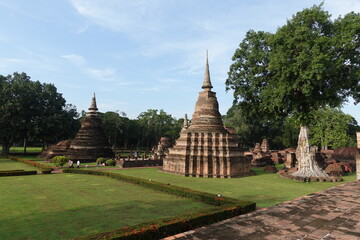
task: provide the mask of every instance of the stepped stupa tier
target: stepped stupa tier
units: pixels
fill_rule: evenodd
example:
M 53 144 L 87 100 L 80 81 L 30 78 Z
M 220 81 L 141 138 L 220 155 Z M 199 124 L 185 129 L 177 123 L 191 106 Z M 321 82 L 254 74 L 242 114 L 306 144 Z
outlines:
M 253 174 L 250 170 L 250 162 L 240 151 L 238 147 L 238 138 L 235 134 L 228 131 L 223 125 L 215 92 L 211 92 L 212 86 L 210 78 L 208 59 L 206 59 L 206 64 L 204 80 L 202 87 L 203 91 L 199 93 L 199 96 L 195 106 L 195 112 L 193 113 L 190 125 L 185 114 L 183 129 L 173 148 L 169 148 L 169 154 L 165 158 L 163 162 L 163 171 L 187 176 L 206 177 L 217 177 L 226 178 L 246 176 Z
M 79 160 L 82 162 L 91 162 L 96 161 L 96 159 L 100 157 L 109 158 L 113 158 L 114 154 L 105 135 L 104 131 L 102 127 L 102 121 L 97 108 L 95 94 L 94 95 L 91 104 L 81 124 L 81 127 L 74 140 L 72 140 L 71 144 L 66 154 L 71 160 L 75 161 Z

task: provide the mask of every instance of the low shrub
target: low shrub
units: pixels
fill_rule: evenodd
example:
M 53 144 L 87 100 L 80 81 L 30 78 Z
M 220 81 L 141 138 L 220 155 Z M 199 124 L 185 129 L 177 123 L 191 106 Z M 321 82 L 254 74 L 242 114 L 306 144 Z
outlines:
M 54 157 L 53 157 L 51 161 L 53 161 L 51 162 L 55 164 L 55 166 L 59 167 L 58 166 L 62 167 L 64 165 L 69 161 L 69 158 L 65 156 L 56 156 Z
M 51 174 L 51 173 L 54 169 L 44 164 L 36 162 L 26 159 L 25 159 L 14 157 L 9 158 L 15 161 L 21 162 L 31 165 L 40 169 L 43 174 Z
M 156 221 L 141 224 L 130 227 L 119 228 L 112 231 L 95 234 L 77 238 L 78 239 L 124 239 L 128 240 L 133 239 L 157 239 L 172 235 L 216 222 L 245 213 L 255 210 L 256 204 L 252 202 L 239 200 L 216 195 L 175 186 L 134 177 L 103 171 L 82 170 L 76 169 L 66 169 L 62 172 L 71 173 L 76 173 L 106 176 L 127 182 L 136 184 L 159 191 L 178 196 L 189 198 L 206 203 L 213 206 L 209 208 L 181 215 L 174 218 L 166 218 Z
M 102 157 L 99 158 L 95 161 L 100 164 L 101 164 L 105 163 L 107 159 Z
M 16 176 L 29 175 L 33 175 L 37 174 L 37 171 L 36 170 L 32 171 L 16 170 L 10 170 L 6 171 L 0 171 L 0 177 L 7 176 Z
M 108 159 L 107 161 L 106 159 L 105 165 L 108 166 L 115 166 L 116 165 L 116 161 L 112 159 Z

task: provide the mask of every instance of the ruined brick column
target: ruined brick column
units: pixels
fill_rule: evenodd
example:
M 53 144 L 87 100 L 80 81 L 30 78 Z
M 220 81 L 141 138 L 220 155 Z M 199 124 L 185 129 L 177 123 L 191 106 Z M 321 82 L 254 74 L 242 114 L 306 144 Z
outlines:
M 206 65 L 203 84 L 202 87 L 203 91 L 199 93 L 199 96 L 195 106 L 195 110 L 192 116 L 190 126 L 187 122 L 187 117 L 185 117 L 184 125 L 179 137 L 176 141 L 174 147 L 169 149 L 169 153 L 165 158 L 163 162 L 163 171 L 186 176 L 201 177 L 210 177 L 227 178 L 244 176 L 252 174 L 250 167 L 250 162 L 240 151 L 238 147 L 238 139 L 236 134 L 226 129 L 223 124 L 218 108 L 219 108 L 216 93 L 211 91 L 213 87 L 211 83 L 209 70 L 208 59 L 206 59 Z
M 358 151 L 358 154 L 357 152 L 356 159 L 356 179 L 359 180 L 360 180 L 360 155 Z M 359 151 L 360 148 L 360 132 L 358 132 L 356 133 L 357 137 L 357 146 L 358 150 Z

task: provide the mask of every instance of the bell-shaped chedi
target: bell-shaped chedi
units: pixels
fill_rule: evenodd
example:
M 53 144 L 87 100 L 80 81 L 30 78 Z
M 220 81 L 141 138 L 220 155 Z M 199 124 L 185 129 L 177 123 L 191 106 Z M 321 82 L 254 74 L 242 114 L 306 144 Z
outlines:
M 82 162 L 91 162 L 96 161 L 98 157 L 110 158 L 114 157 L 114 153 L 111 148 L 107 138 L 102 127 L 102 121 L 97 109 L 95 95 L 94 93 L 91 104 L 83 120 L 82 119 L 81 127 L 74 140 L 72 140 L 71 144 L 66 154 L 71 160 L 79 160 Z
M 250 170 L 250 162 L 240 151 L 238 147 L 238 139 L 236 134 L 227 130 L 223 125 L 215 92 L 211 91 L 212 87 L 209 70 L 208 59 L 206 59 L 206 64 L 204 80 L 202 87 L 203 91 L 199 93 L 199 96 L 195 106 L 195 112 L 193 113 L 191 123 L 188 124 L 186 115 L 184 121 L 184 125 L 174 147 L 169 149 L 169 154 L 165 158 L 163 162 L 163 171 L 187 176 L 206 177 L 223 177 L 227 178 L 244 176 L 252 174 Z

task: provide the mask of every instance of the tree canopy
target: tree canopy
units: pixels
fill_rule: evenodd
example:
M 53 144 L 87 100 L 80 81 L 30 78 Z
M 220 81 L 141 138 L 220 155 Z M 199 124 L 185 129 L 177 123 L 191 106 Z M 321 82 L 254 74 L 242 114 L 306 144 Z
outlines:
M 321 109 L 314 113 L 314 120 L 310 125 L 310 144 L 318 146 L 323 149 L 331 148 L 332 149 L 349 146 L 356 146 L 356 130 L 359 130 L 356 120 L 349 114 L 345 114 L 338 108 L 334 109 L 326 108 L 325 109 Z
M 20 141 L 24 141 L 25 152 L 28 139 L 39 141 L 43 144 L 53 143 L 60 140 L 72 137 L 77 130 L 79 126 L 77 119 L 75 119 L 77 116 L 76 108 L 71 105 L 67 105 L 65 100 L 53 84 L 41 83 L 38 81 L 31 81 L 29 76 L 25 73 L 18 73 L 16 72 L 12 75 L 4 76 L 0 75 L 0 143 L 3 145 L 2 154 L 8 154 L 10 146 L 14 143 Z
M 259 112 L 273 116 L 286 116 L 292 113 L 298 118 L 301 124 L 308 124 L 312 118 L 312 113 L 318 109 L 325 106 L 338 107 L 351 95 L 359 102 L 360 52 L 360 15 L 352 12 L 335 20 L 331 20 L 331 15 L 322 9 L 322 5 L 306 9 L 296 14 L 274 33 L 248 31 L 244 39 L 235 52 L 226 85 L 228 90 L 234 90 L 235 103 L 241 105 L 247 112 Z
M 182 125 L 182 123 L 178 121 L 169 114 L 168 114 L 163 110 L 150 109 L 145 112 L 139 113 L 138 120 L 142 130 L 142 135 L 141 144 L 145 146 L 150 147 L 155 146 L 159 140 L 162 136 L 166 136 L 170 137 L 173 141 L 178 138 Z
M 257 116 L 261 113 L 263 117 L 285 117 L 291 115 L 299 122 L 300 130 L 297 152 L 298 170 L 291 175 L 302 177 L 329 177 L 316 164 L 315 157 L 310 148 L 309 139 L 309 127 L 317 110 L 327 107 L 339 107 L 351 95 L 358 103 L 360 99 L 360 86 L 359 82 L 360 72 L 360 14 L 352 12 L 333 21 L 330 14 L 322 9 L 322 4 L 303 10 L 297 13 L 274 33 L 248 31 L 244 39 L 240 44 L 232 59 L 235 62 L 231 65 L 226 85 L 228 90 L 233 89 L 235 102 L 250 115 Z
M 124 112 L 106 112 L 101 114 L 105 133 L 108 137 L 110 143 L 114 150 L 116 147 L 131 149 L 142 147 L 149 148 L 155 147 L 161 137 L 166 136 L 170 137 L 173 141 L 178 138 L 182 125 L 182 119 L 177 119 L 168 114 L 163 110 L 150 109 L 141 113 L 140 113 L 137 119 L 129 119 Z

